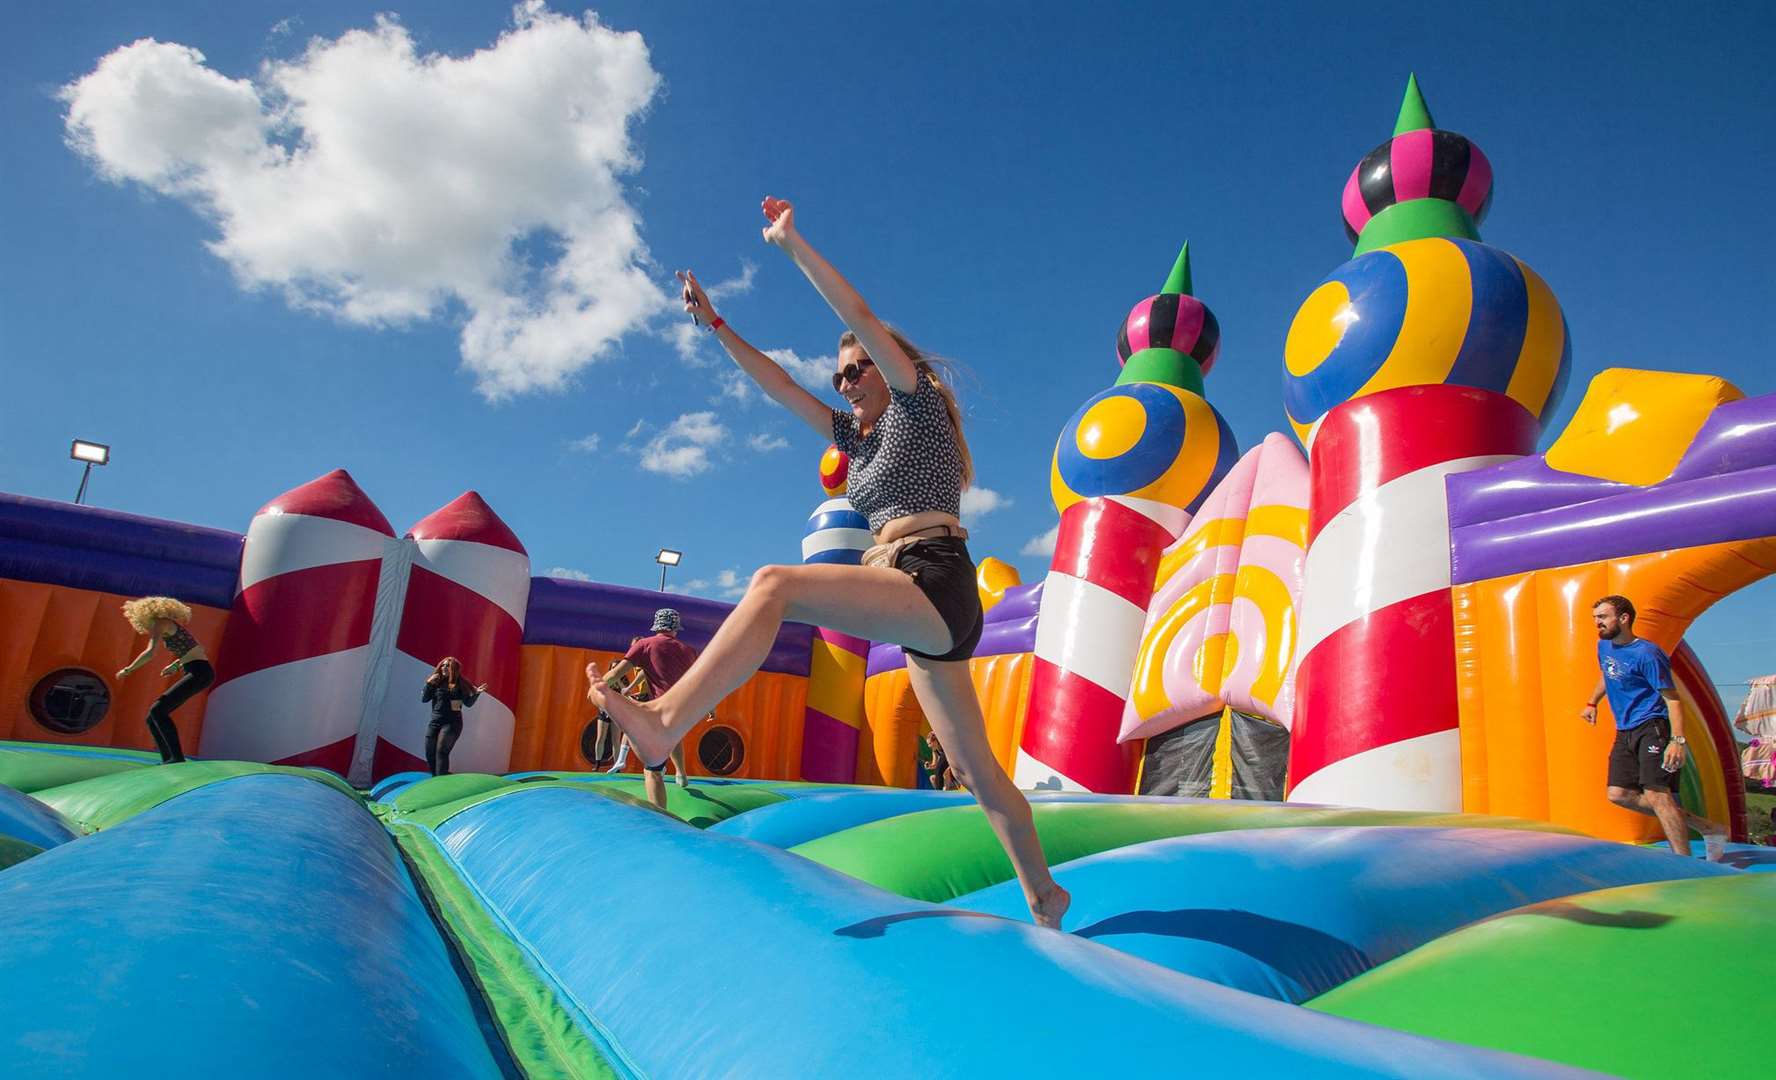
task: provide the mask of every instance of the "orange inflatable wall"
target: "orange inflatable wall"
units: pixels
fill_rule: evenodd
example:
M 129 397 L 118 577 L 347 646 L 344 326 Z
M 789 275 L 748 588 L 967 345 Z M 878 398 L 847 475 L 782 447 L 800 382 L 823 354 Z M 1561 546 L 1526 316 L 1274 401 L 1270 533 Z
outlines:
M 917 740 L 926 728 L 926 719 L 910 688 L 908 672 L 903 668 L 881 672 L 865 680 L 865 729 L 859 744 L 857 782 L 908 788 L 916 787 L 918 767 Z M 1032 653 L 1012 653 L 971 659 L 970 670 L 986 721 L 988 737 L 996 758 L 1009 774 L 1014 767 L 1030 690 L 1034 661 Z
M 604 670 L 622 654 L 608 651 L 549 645 L 525 645 L 522 654 L 510 768 L 513 772 L 542 770 L 587 771 L 593 766 L 581 753 L 582 732 L 595 715 L 585 699 L 587 662 Z M 691 775 L 709 775 L 695 753 L 700 739 L 711 726 L 722 725 L 734 729 L 741 737 L 744 752 L 738 769 L 726 775 L 741 778 L 800 780 L 802 722 L 809 682 L 805 677 L 776 673 L 758 673 L 716 707 L 714 721 L 704 720 L 694 727 L 685 739 L 687 766 Z M 639 770 L 639 763 L 632 757 L 631 771 Z
M 1616 593 L 1633 599 L 1639 611 L 1635 631 L 1673 653 L 1693 620 L 1721 597 L 1776 571 L 1776 538 L 1702 546 L 1494 578 L 1453 587 L 1465 811 L 1543 819 L 1606 838 L 1645 843 L 1658 834 L 1655 821 L 1611 805 L 1605 796 L 1607 759 L 1615 725 L 1606 705 L 1593 728 L 1578 717 L 1599 676 L 1590 610 L 1597 597 Z M 1686 722 L 1700 788 L 1698 811 L 1717 821 L 1735 824 L 1723 756 L 1732 753 L 1696 705 L 1697 688 L 1687 686 Z
M 114 675 L 148 644 L 122 617 L 120 607 L 128 596 L 0 578 L 0 620 L 7 629 L 0 637 L 0 710 L 0 739 L 155 750 L 144 720 L 148 707 L 174 681 L 157 674 L 171 659 L 164 651 L 121 683 Z M 28 698 L 39 679 L 63 667 L 85 668 L 102 678 L 112 694 L 109 707 L 99 724 L 78 735 L 63 734 L 44 727 L 30 713 Z M 215 656 L 229 614 L 227 610 L 192 604 L 191 633 Z M 182 745 L 190 752 L 198 746 L 208 691 L 195 696 L 174 714 Z

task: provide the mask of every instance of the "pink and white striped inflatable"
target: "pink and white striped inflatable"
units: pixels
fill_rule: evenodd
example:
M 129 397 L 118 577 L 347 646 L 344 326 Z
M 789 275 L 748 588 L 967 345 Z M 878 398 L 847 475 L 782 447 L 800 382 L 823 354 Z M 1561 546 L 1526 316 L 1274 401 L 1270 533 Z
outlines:
M 210 693 L 198 752 L 204 757 L 321 766 L 346 774 L 367 712 L 366 680 L 373 667 L 371 644 L 379 624 L 395 618 L 383 565 L 402 548 L 385 517 L 344 470 L 336 470 L 273 499 L 257 512 L 247 531 L 236 595 L 217 658 L 217 683 Z

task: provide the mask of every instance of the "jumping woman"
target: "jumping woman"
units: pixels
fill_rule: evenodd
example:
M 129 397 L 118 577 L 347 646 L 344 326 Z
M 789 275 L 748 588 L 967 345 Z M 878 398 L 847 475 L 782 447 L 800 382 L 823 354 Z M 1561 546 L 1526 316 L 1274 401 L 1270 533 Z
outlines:
M 123 615 L 137 632 L 149 637 L 149 644 L 129 665 L 116 674 L 122 680 L 147 663 L 158 643 L 164 646 L 174 659 L 160 674 L 167 676 L 182 673 L 182 677 L 157 698 L 148 711 L 146 724 L 165 765 L 185 761 L 177 729 L 172 718 L 173 711 L 214 682 L 215 672 L 204 650 L 187 628 L 192 616 L 189 606 L 175 599 L 162 596 L 149 596 L 127 601 L 122 606 Z
M 1057 929 L 1071 899 L 1050 874 L 1027 802 L 994 758 L 967 662 L 981 637 L 983 619 L 974 567 L 959 518 L 960 493 L 972 478 L 972 464 L 954 397 L 929 359 L 899 332 L 880 321 L 857 291 L 801 237 L 788 201 L 765 198 L 763 238 L 789 255 L 849 330 L 840 339 L 833 385 L 850 407 L 830 409 L 719 318 L 693 273 L 680 272 L 685 308 L 697 324 L 712 329 L 730 356 L 765 392 L 850 456 L 849 499 L 869 521 L 876 542 L 861 565 L 765 566 L 755 574 L 744 597 L 682 680 L 648 703 L 633 702 L 594 680 L 589 696 L 625 730 L 646 763 L 661 762 L 686 731 L 759 668 L 786 619 L 823 626 L 866 639 L 899 643 L 906 651 L 912 689 L 944 745 L 957 779 L 975 794 L 1016 871 L 1036 923 Z

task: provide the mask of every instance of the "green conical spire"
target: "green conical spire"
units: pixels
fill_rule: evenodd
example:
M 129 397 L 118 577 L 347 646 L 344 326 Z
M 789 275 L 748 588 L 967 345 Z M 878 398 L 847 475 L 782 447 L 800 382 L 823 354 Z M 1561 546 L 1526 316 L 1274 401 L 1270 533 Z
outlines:
M 1418 85 L 1414 73 L 1410 75 L 1394 131 L 1396 137 L 1411 131 L 1435 128 L 1435 125 Z
M 1169 275 L 1160 292 L 1164 294 L 1174 294 L 1193 295 L 1189 256 L 1189 244 L 1186 240 Z

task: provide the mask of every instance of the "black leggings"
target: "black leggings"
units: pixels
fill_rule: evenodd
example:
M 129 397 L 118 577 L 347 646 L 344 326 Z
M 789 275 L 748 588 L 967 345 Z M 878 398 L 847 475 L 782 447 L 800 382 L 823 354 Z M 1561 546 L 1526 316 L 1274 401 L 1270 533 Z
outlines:
M 433 720 L 428 725 L 425 743 L 425 751 L 428 770 L 435 776 L 449 774 L 449 756 L 463 729 L 463 720 L 459 717 L 453 720 L 443 721 Z
M 148 710 L 146 722 L 164 763 L 185 762 L 177 729 L 171 717 L 172 712 L 213 683 L 215 674 L 212 664 L 203 660 L 195 660 L 183 666 L 184 675 L 157 699 Z

